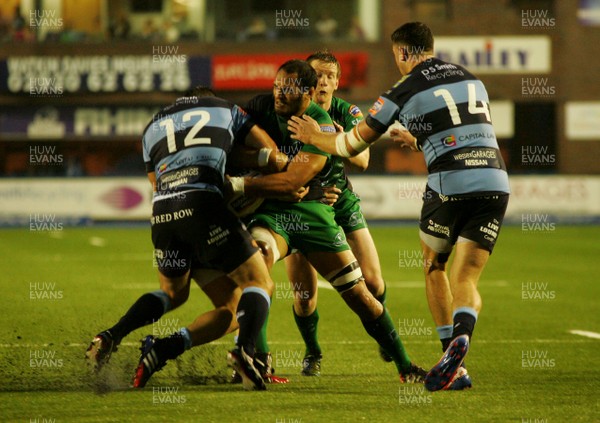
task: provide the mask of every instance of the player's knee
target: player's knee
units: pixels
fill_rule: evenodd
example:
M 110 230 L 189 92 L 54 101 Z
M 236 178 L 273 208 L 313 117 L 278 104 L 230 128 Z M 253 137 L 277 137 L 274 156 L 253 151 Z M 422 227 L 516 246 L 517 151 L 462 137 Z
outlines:
M 160 274 L 161 285 L 161 289 L 169 298 L 171 311 L 186 302 L 189 296 L 190 280 L 188 276 L 178 277 L 172 278 L 166 277 Z
M 189 297 L 189 290 L 182 290 L 174 291 L 176 290 L 170 290 L 166 292 L 169 297 L 171 306 L 171 309 L 174 309 L 185 303 Z
M 316 308 L 317 302 L 315 297 L 309 297 L 307 291 L 304 296 L 302 292 L 296 292 L 294 300 L 294 309 L 297 315 L 302 316 L 308 316 L 312 314 Z
M 239 287 L 237 287 L 231 291 L 227 297 L 225 303 L 224 301 L 223 307 L 224 307 L 231 312 L 234 317 L 241 297 L 242 291 Z
M 330 273 L 327 278 L 334 288 L 341 294 L 354 288 L 363 278 L 361 268 L 356 260 L 340 269 Z
M 267 229 L 259 226 L 251 228 L 251 233 L 261 251 L 262 254 L 268 267 L 272 266 L 275 263 L 280 259 L 280 253 L 275 238 L 271 232 Z
M 271 249 L 269 245 L 264 241 L 260 240 L 256 240 L 258 246 L 261 252 L 261 253 L 266 260 L 267 262 L 271 258 L 273 254 Z
M 425 274 L 429 274 L 434 271 L 446 271 L 446 266 L 450 253 L 436 253 L 423 260 L 423 265 Z
M 374 272 L 363 269 L 363 276 L 367 287 L 370 292 L 376 297 L 382 294 L 385 290 L 385 282 L 382 276 L 379 272 Z

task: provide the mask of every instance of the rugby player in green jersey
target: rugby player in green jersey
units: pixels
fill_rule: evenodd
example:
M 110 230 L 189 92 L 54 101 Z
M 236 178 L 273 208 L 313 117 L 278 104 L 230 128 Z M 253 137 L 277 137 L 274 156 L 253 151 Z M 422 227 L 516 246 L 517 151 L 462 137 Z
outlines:
M 292 116 L 310 115 L 318 124 L 323 132 L 335 132 L 330 116 L 312 101 L 317 83 L 317 73 L 304 61 L 294 60 L 285 63 L 279 70 L 276 77 L 272 96 L 258 96 L 245 108 L 252 117 L 275 141 L 282 152 L 288 155 L 289 163 L 285 172 L 259 177 L 231 177 L 233 192 L 244 192 L 245 195 L 271 197 L 275 195 L 296 192 L 305 185 L 310 191 L 300 202 L 292 203 L 268 197 L 252 218 L 249 225 L 253 237 L 263 245 L 268 267 L 297 249 L 306 257 L 312 266 L 331 283 L 351 309 L 358 315 L 368 333 L 373 337 L 396 364 L 402 382 L 421 382 L 424 375 L 422 369 L 412 364 L 402 345 L 388 312 L 366 287 L 361 269 L 346 240 L 344 232 L 335 219 L 336 215 L 334 208 L 322 202 L 323 188 L 336 185 L 340 175 L 334 172 L 334 162 L 331 155 L 311 146 L 292 140 L 287 130 L 287 120 Z
M 375 298 L 383 304 L 385 300 L 385 285 L 381 271 L 378 254 L 360 207 L 360 200 L 354 192 L 345 172 L 344 159 L 332 155 L 332 174 L 336 179 L 334 185 L 339 196 L 334 204 L 335 220 L 342 228 L 362 270 L 366 285 Z M 292 288 L 295 292 L 293 309 L 295 320 L 306 346 L 303 362 L 302 374 L 308 376 L 320 376 L 322 352 L 318 341 L 317 332 L 319 317 L 317 306 L 317 272 L 302 254 L 294 253 L 285 258 L 286 269 Z M 326 111 L 341 131 L 349 131 L 364 117 L 357 106 L 333 95 L 338 87 L 341 74 L 341 67 L 335 56 L 327 51 L 320 51 L 309 56 L 306 60 L 317 72 L 318 84 L 312 99 Z M 364 170 L 368 167 L 369 149 L 357 156 L 347 159 L 351 166 Z M 381 354 L 387 362 L 393 360 L 382 350 Z

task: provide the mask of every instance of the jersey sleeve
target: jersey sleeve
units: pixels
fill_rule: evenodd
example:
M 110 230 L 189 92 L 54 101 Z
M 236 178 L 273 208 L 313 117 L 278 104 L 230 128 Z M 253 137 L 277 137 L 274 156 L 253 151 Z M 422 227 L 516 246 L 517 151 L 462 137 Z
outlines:
M 394 123 L 399 114 L 400 108 L 390 99 L 382 95 L 378 99 L 369 110 L 369 113 L 366 119 L 366 122 L 369 127 L 375 131 L 381 134 L 385 133 L 390 126 Z
M 234 136 L 235 140 L 244 140 L 250 130 L 255 124 L 248 113 L 243 109 L 237 105 L 233 105 L 232 110 L 232 129 Z
M 147 145 L 145 134 L 144 135 L 142 139 L 142 149 L 143 159 L 145 166 L 146 171 L 147 173 L 154 172 L 155 168 L 154 164 L 150 155 L 150 152 Z
M 151 152 L 152 146 L 156 143 L 158 123 L 164 116 L 164 108 L 163 108 L 153 116 L 149 123 L 146 126 L 143 131 L 142 141 L 142 153 L 146 171 L 148 173 L 155 171 L 155 164 L 152 158 Z
M 349 105 L 344 116 L 344 131 L 347 132 L 357 125 L 359 121 L 363 120 L 364 116 L 362 112 L 358 106 L 353 104 L 349 104 Z
M 403 77 L 390 89 L 380 96 L 369 110 L 366 120 L 367 125 L 373 130 L 382 134 L 386 132 L 389 127 L 397 120 L 399 120 L 401 110 L 411 96 L 415 81 L 410 74 Z
M 319 125 L 321 132 L 330 133 L 335 133 L 336 131 L 335 127 L 331 118 L 325 111 L 318 106 L 315 105 L 307 114 L 315 120 Z M 301 150 L 305 152 L 310 153 L 322 155 L 329 157 L 332 156 L 311 145 L 304 144 Z

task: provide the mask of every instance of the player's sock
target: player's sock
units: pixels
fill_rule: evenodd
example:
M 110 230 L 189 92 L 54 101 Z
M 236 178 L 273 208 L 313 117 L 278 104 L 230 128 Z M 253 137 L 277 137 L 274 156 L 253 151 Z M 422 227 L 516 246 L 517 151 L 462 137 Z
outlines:
M 169 360 L 176 358 L 187 350 L 191 348 L 192 344 L 191 334 L 187 328 L 183 328 L 180 330 L 165 338 L 157 338 L 155 341 L 155 348 L 159 357 Z
M 259 353 L 266 354 L 270 352 L 268 344 L 267 335 L 267 330 L 269 314 L 267 310 L 267 314 L 265 320 L 257 337 L 255 343 L 255 353 Z
M 364 327 L 369 335 L 375 339 L 378 343 L 392 358 L 397 367 L 399 372 L 410 369 L 411 363 L 409 356 L 405 350 L 388 312 L 384 307 L 384 312 L 375 321 L 362 321 Z
M 376 298 L 381 304 L 385 306 L 385 304 L 387 293 L 387 287 L 384 282 L 384 290 L 382 294 L 376 297 Z
M 109 329 L 114 339 L 118 342 L 127 335 L 134 330 L 147 325 L 159 319 L 165 313 L 171 309 L 171 302 L 169 297 L 163 290 L 158 290 L 153 292 L 144 294 L 136 301 L 119 321 L 116 325 Z
M 256 340 L 264 324 L 268 314 L 270 305 L 270 298 L 266 291 L 261 288 L 255 287 L 250 287 L 244 289 L 238 305 L 236 314 L 239 326 L 239 333 L 237 343 L 238 346 L 243 347 L 244 351 L 250 356 L 254 356 Z
M 322 351 L 317 338 L 317 331 L 319 316 L 317 308 L 314 311 L 310 316 L 298 316 L 293 309 L 293 312 L 296 324 L 305 343 L 306 349 L 306 355 L 321 355 Z
M 467 307 L 460 307 L 453 311 L 453 320 L 454 324 L 453 328 L 452 337 L 453 339 L 461 335 L 468 335 L 470 340 L 471 339 L 474 328 L 477 318 L 477 312 L 473 308 Z
M 442 345 L 442 351 L 445 352 L 453 338 L 452 335 L 453 329 L 453 325 L 442 325 L 435 328 L 438 333 L 439 338 Z

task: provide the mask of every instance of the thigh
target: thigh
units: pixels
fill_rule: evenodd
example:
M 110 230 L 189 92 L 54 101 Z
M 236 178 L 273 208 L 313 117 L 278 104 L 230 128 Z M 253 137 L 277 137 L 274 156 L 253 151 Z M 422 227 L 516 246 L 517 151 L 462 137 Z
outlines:
M 376 273 L 380 275 L 381 271 L 378 253 L 372 237 L 368 229 L 364 228 L 348 233 L 347 234 L 347 240 L 351 248 L 361 267 L 365 273 Z
M 455 210 L 455 205 L 446 197 L 441 196 L 428 188 L 427 189 L 424 198 L 419 225 L 421 241 L 429 248 L 439 254 L 444 255 L 447 259 L 458 236 L 455 230 L 456 215 Z
M 462 239 L 469 240 L 477 243 L 491 254 L 496 243 L 502 224 L 508 202 L 508 195 L 494 196 L 465 200 L 464 213 L 464 223 L 460 229 L 458 241 L 460 245 Z
M 316 252 L 307 254 L 307 258 L 317 271 L 321 275 L 328 280 L 333 279 L 337 273 L 355 261 L 357 261 L 351 250 L 334 253 L 328 252 Z
M 183 221 L 181 237 L 188 243 L 193 246 L 193 268 L 208 268 L 220 270 L 227 274 L 238 267 L 259 250 L 256 243 L 239 219 L 230 212 L 221 198 L 211 197 L 211 201 L 200 201 L 197 213 L 195 209 L 193 215 Z
M 191 230 L 197 231 L 199 225 L 191 221 L 187 226 L 184 220 L 179 218 L 181 213 L 192 217 L 200 208 L 197 200 L 186 194 L 175 198 L 167 198 L 153 203 L 151 222 L 151 234 L 154 247 L 154 264 L 158 269 L 161 275 L 171 278 L 180 277 L 188 272 L 192 266 L 192 262 L 196 259 L 194 245 L 187 240 L 186 231 Z
M 286 257 L 285 260 L 286 272 L 294 290 L 304 292 L 311 299 L 317 291 L 318 274 L 314 268 L 302 253 L 293 253 Z
M 273 290 L 273 283 L 264 260 L 260 251 L 258 251 L 235 269 L 228 273 L 228 276 L 239 286 L 243 289 L 252 286 L 258 286 L 265 289 L 270 296 Z
M 301 226 L 295 226 L 289 227 L 288 231 L 291 245 L 296 248 L 306 256 L 310 253 L 320 252 L 327 253 L 336 253 L 348 250 L 350 249 L 343 229 L 339 226 L 335 220 L 335 214 L 333 208 L 319 202 L 311 202 L 296 204 L 290 211 L 291 218 L 301 223 Z

